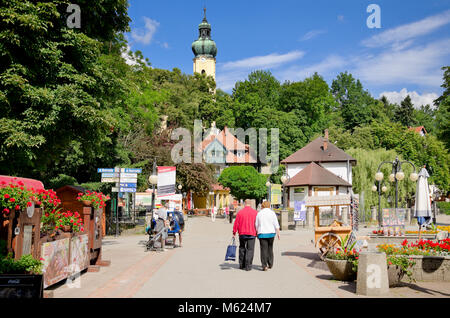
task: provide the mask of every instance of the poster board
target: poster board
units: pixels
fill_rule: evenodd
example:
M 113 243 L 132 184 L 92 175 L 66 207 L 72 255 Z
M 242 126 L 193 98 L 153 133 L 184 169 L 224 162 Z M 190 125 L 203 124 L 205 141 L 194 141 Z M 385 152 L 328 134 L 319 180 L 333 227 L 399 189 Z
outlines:
M 306 221 L 306 202 L 304 201 L 295 201 L 294 204 L 294 221 Z
M 88 246 L 88 234 L 79 235 L 72 237 L 70 245 L 70 261 L 71 267 L 73 271 L 77 272 L 81 271 L 85 269 L 89 266 L 90 256 Z
M 168 195 L 171 195 L 176 193 L 175 187 L 176 179 L 176 167 L 174 166 L 159 166 L 157 167 L 158 171 L 157 192 L 158 197 L 163 198 Z
M 41 249 L 41 256 L 43 259 L 44 288 L 54 284 L 66 278 L 67 278 L 67 271 L 69 263 L 69 258 L 70 238 L 65 238 L 59 240 L 43 243 Z
M 272 205 L 277 205 L 283 203 L 281 202 L 282 192 L 282 185 L 280 184 L 272 184 L 271 187 L 271 199 L 270 201 Z

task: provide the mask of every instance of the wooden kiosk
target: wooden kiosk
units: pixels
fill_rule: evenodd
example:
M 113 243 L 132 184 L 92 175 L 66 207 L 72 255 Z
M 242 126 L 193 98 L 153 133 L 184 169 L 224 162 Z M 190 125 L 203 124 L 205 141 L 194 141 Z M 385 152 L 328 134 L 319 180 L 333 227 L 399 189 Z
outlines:
M 42 211 L 40 208 L 36 208 L 34 204 L 30 207 L 26 208 L 21 211 L 11 211 L 10 214 L 6 217 L 0 214 L 0 239 L 5 240 L 7 253 L 13 253 L 14 259 L 19 259 L 24 255 L 30 254 L 36 259 L 40 259 L 40 226 Z M 26 188 L 32 188 L 36 190 L 44 189 L 43 183 L 37 180 L 32 179 L 6 176 L 0 176 L 0 182 L 3 181 L 8 185 L 10 183 L 18 184 L 18 182 L 22 182 Z
M 346 226 L 341 222 L 335 219 L 327 226 L 320 226 L 320 207 L 336 207 L 345 206 L 349 207 L 351 202 L 349 195 L 338 195 L 336 196 L 311 196 L 306 198 L 305 206 L 308 208 L 314 207 L 314 218 L 315 240 L 315 245 L 318 250 L 320 258 L 324 260 L 328 252 L 334 248 L 340 246 L 343 239 L 352 232 L 352 226 L 350 225 Z M 335 211 L 337 209 L 331 209 Z
M 102 260 L 102 242 L 105 226 L 105 213 L 103 208 L 97 209 L 83 205 L 83 203 L 77 200 L 78 193 L 85 193 L 86 191 L 83 187 L 67 185 L 56 190 L 56 192 L 61 201 L 62 210 L 78 211 L 83 219 L 84 227 L 85 231 L 88 235 L 88 242 L 90 257 L 90 265 L 87 271 L 98 271 L 100 266 L 110 266 L 110 261 Z

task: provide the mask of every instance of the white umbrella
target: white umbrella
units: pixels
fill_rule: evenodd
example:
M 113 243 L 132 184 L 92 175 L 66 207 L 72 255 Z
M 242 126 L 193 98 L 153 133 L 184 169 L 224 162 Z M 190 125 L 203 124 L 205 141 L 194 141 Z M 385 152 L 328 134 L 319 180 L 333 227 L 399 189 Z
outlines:
M 416 189 L 415 202 L 415 208 L 414 217 L 418 218 L 419 228 L 419 240 L 421 235 L 420 231 L 421 223 L 427 225 L 431 219 L 432 214 L 428 183 L 427 179 L 428 179 L 429 175 L 426 169 L 422 168 L 419 173 L 418 177 L 419 176 Z M 424 223 L 423 220 L 428 221 Z

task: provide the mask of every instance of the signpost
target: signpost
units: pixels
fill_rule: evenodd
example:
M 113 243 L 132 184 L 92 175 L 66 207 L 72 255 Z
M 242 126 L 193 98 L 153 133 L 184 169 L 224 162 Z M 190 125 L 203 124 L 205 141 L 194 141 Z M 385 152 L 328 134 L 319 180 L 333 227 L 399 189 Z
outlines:
M 117 203 L 119 202 L 119 193 L 136 193 L 137 185 L 137 174 L 142 173 L 142 169 L 138 168 L 98 168 L 96 172 L 101 173 L 101 182 L 108 183 L 116 183 L 112 190 L 113 194 L 117 192 Z M 118 236 L 118 213 L 119 203 L 116 206 L 116 236 Z

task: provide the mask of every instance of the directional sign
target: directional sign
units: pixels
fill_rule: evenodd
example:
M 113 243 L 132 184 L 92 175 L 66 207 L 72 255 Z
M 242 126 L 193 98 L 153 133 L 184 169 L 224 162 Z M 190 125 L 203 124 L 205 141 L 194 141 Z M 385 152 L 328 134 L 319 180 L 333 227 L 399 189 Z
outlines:
M 119 173 L 111 172 L 113 173 L 102 173 L 101 177 L 104 178 L 117 178 L 119 177 Z
M 120 183 L 119 185 L 120 187 L 135 188 L 137 187 L 137 183 Z
M 102 177 L 101 182 L 108 183 L 119 182 L 119 178 L 115 178 L 116 177 L 112 178 L 103 178 Z
M 136 192 L 136 188 L 130 188 L 120 187 L 119 192 Z
M 114 172 L 114 168 L 98 168 L 97 171 L 99 173 L 110 172 Z
M 112 190 L 110 191 L 115 192 L 119 192 L 119 188 L 117 187 L 112 187 Z
M 121 168 L 121 172 L 124 173 L 142 173 L 142 169 L 138 168 Z
M 135 173 L 120 173 L 120 177 L 123 178 L 137 178 L 137 174 Z
M 137 183 L 137 178 L 120 178 L 120 182 L 119 179 L 119 178 L 116 179 L 118 180 L 114 182 L 129 183 Z

